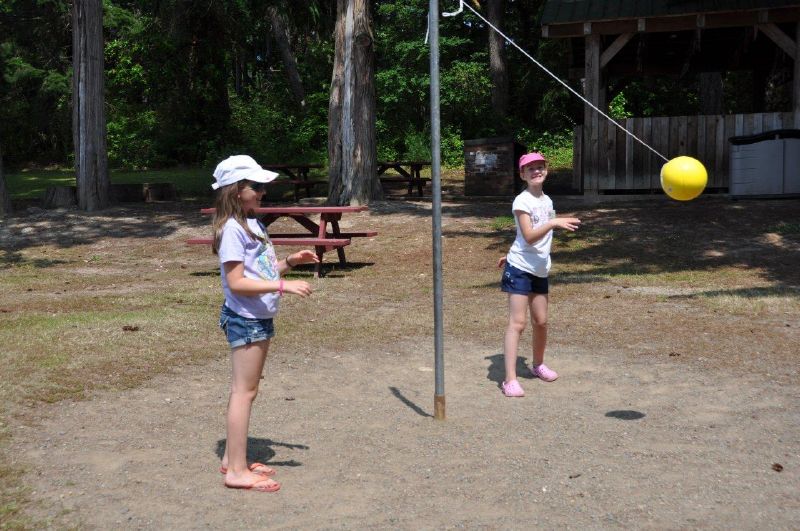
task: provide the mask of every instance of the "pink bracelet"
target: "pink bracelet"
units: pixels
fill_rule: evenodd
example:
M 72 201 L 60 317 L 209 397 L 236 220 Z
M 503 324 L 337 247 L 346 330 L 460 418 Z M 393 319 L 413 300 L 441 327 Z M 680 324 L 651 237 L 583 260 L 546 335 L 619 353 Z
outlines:
M 282 296 L 284 291 L 284 281 L 282 278 L 279 282 L 279 286 L 278 291 L 279 296 Z

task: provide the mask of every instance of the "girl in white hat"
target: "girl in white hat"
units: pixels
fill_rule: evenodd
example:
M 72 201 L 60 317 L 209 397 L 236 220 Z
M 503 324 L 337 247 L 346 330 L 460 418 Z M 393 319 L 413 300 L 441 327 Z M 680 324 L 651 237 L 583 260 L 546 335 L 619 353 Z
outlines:
M 288 293 L 306 297 L 312 294 L 311 286 L 305 281 L 284 281 L 280 274 L 297 265 L 318 262 L 317 254 L 310 250 L 298 251 L 279 261 L 265 227 L 253 216 L 264 194 L 263 185 L 274 180 L 277 174 L 263 169 L 249 156 L 237 155 L 220 162 L 214 173 L 216 181 L 212 186 L 217 192 L 213 222 L 213 252 L 219 256 L 224 301 L 219 323 L 231 347 L 232 377 L 227 413 L 227 438 L 220 471 L 225 475 L 224 486 L 272 493 L 280 489 L 280 484 L 270 478 L 276 471 L 261 463 L 246 463 L 246 451 L 250 414 L 258 389 L 271 338 L 275 335 L 273 322 L 282 294 Z

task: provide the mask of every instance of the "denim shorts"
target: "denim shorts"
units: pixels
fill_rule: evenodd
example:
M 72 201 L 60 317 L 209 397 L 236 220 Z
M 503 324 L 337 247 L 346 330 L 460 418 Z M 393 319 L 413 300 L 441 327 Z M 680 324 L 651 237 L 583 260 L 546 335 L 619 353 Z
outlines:
M 506 263 L 501 280 L 501 291 L 512 294 L 527 295 L 532 294 L 548 294 L 549 290 L 549 283 L 547 277 L 539 277 Z
M 271 339 L 275 334 L 274 327 L 272 318 L 262 319 L 244 317 L 230 310 L 227 306 L 223 304 L 220 314 L 219 326 L 225 333 L 231 348 L 234 348 L 256 342 Z

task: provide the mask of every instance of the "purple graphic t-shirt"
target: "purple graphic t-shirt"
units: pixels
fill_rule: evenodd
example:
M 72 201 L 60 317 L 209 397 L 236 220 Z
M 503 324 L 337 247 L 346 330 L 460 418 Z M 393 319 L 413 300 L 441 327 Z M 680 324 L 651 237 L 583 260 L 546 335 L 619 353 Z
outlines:
M 278 310 L 280 296 L 276 293 L 267 293 L 254 296 L 244 296 L 235 294 L 230 291 L 224 270 L 224 263 L 229 262 L 242 262 L 244 266 L 244 277 L 260 280 L 279 280 L 278 262 L 273 245 L 268 239 L 266 231 L 256 219 L 247 219 L 248 226 L 252 232 L 263 239 L 253 240 L 234 218 L 229 218 L 223 228 L 218 254 L 220 260 L 221 278 L 226 305 L 234 312 L 244 317 L 262 319 L 274 317 Z

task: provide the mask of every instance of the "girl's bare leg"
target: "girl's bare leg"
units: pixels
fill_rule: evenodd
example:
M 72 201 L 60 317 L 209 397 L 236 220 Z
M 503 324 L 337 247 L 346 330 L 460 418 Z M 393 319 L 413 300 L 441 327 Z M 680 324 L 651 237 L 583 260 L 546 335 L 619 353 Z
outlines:
M 509 310 L 509 320 L 504 339 L 505 382 L 509 382 L 517 378 L 516 372 L 517 350 L 521 335 L 524 330 L 526 325 L 528 304 L 528 296 L 516 294 L 509 294 L 508 300 Z
M 532 346 L 533 354 L 533 365 L 539 365 L 543 363 L 547 341 L 548 315 L 548 294 L 532 294 L 529 298 L 529 305 L 533 330 L 533 342 Z
M 265 481 L 265 476 L 248 471 L 246 458 L 247 438 L 252 404 L 258 392 L 258 388 L 269 346 L 269 339 L 232 349 L 231 357 L 232 367 L 231 388 L 227 414 L 227 439 L 223 465 L 227 466 L 225 481 L 226 485 L 235 486 L 245 486 Z

